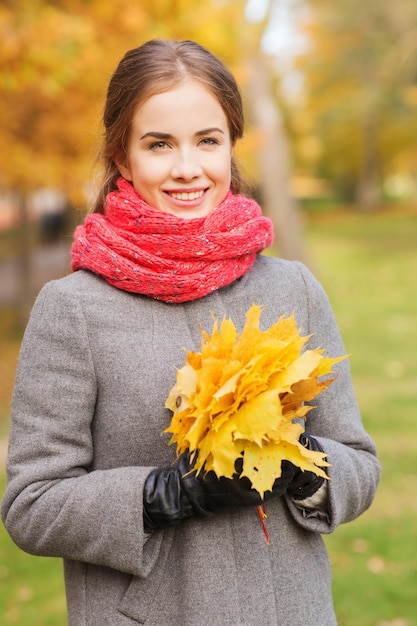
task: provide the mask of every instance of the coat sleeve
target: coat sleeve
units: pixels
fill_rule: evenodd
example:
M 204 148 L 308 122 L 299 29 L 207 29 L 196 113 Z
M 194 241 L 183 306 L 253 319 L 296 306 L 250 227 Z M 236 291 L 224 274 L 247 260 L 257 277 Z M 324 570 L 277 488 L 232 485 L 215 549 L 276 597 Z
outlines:
M 161 532 L 144 543 L 142 516 L 142 497 L 144 480 L 152 468 L 131 466 L 112 469 L 89 471 L 94 453 L 91 431 L 97 392 L 97 384 L 86 325 L 81 307 L 51 282 L 42 290 L 34 306 L 21 347 L 12 406 L 12 417 L 7 468 L 7 487 L 2 503 L 2 518 L 11 537 L 20 548 L 35 555 L 54 556 L 102 565 L 140 576 L 146 576 L 158 556 Z
M 353 388 L 350 371 L 349 360 L 345 359 L 333 368 L 338 377 L 313 402 L 315 408 L 309 412 L 306 422 L 306 431 L 317 438 L 328 455 L 329 466 L 328 471 L 329 479 L 328 486 L 327 520 L 322 516 L 306 516 L 288 497 L 287 502 L 293 516 L 299 524 L 306 528 L 318 532 L 331 533 L 339 524 L 353 520 L 363 513 L 372 503 L 380 477 L 380 467 L 374 442 L 364 429 Z M 308 347 L 324 348 L 331 358 L 347 354 L 328 299 L 321 285 L 303 265 L 297 263 L 304 281 L 308 314 L 308 333 L 313 334 Z

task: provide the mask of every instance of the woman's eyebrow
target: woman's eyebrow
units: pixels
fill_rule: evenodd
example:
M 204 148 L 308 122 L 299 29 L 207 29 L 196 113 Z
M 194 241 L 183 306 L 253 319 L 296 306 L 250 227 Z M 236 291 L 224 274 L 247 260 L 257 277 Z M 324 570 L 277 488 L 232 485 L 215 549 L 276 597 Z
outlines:
M 149 131 L 142 136 L 141 135 L 140 140 L 144 139 L 148 137 L 151 137 L 163 140 L 171 139 L 174 137 L 170 134 L 156 131 Z
M 151 137 L 156 139 L 165 140 L 173 139 L 173 135 L 157 131 L 149 131 L 140 137 L 140 140 L 147 139 L 145 138 Z M 210 134 L 217 132 L 224 134 L 224 132 L 221 128 L 217 127 L 210 127 L 205 129 L 200 130 L 195 133 L 195 136 L 202 136 Z
M 206 129 L 205 129 L 195 132 L 196 136 L 200 136 L 210 134 L 215 132 L 219 132 L 224 135 L 224 131 L 220 128 L 216 127 L 211 127 Z

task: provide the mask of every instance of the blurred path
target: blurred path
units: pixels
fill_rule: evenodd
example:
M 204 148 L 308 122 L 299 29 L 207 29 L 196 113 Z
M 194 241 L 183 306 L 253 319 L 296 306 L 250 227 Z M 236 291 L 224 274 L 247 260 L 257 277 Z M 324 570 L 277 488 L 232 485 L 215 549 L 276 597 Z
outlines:
M 70 242 L 60 242 L 53 244 L 48 244 L 41 248 L 32 251 L 30 258 L 30 297 L 34 299 L 43 285 L 50 280 L 60 277 L 70 272 L 69 264 L 70 260 Z M 16 303 L 19 297 L 19 266 L 17 258 L 11 258 L 0 262 L 0 307 L 10 305 Z M 5 468 L 7 452 L 7 437 L 0 437 L 0 472 Z
M 55 244 L 49 244 L 41 248 L 32 251 L 30 258 L 30 290 L 32 296 L 36 296 L 43 285 L 50 280 L 60 277 L 70 272 L 69 266 L 70 256 L 69 252 L 70 244 L 67 242 L 60 242 Z M 0 261 L 0 306 L 9 305 L 17 301 L 19 294 L 19 268 L 17 259 L 13 258 L 4 261 Z
M 0 471 L 4 469 L 6 464 L 7 458 L 8 441 L 7 437 L 3 437 L 5 438 L 0 439 Z

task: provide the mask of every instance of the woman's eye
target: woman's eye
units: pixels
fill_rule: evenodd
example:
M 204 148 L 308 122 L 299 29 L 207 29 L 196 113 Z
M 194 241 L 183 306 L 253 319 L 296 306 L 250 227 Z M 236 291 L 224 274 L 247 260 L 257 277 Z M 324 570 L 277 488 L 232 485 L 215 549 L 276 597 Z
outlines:
M 202 139 L 200 143 L 204 145 L 218 145 L 219 142 L 215 138 L 211 137 L 207 137 L 203 139 Z
M 155 151 L 164 149 L 170 146 L 164 141 L 157 141 L 159 142 L 154 142 L 149 145 L 149 149 Z

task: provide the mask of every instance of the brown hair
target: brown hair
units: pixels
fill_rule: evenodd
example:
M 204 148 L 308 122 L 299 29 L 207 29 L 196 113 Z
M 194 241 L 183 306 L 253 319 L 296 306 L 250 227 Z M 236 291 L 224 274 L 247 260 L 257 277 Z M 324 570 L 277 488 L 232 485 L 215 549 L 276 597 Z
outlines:
M 126 53 L 117 67 L 109 83 L 103 119 L 105 129 L 102 149 L 99 155 L 104 165 L 102 186 L 98 193 L 93 211 L 100 213 L 104 212 L 105 199 L 108 193 L 116 189 L 116 182 L 120 174 L 115 162 L 126 155 L 131 124 L 136 111 L 144 102 L 152 96 L 178 86 L 181 81 L 190 78 L 204 84 L 218 100 L 227 118 L 232 144 L 243 135 L 244 122 L 242 100 L 239 88 L 232 74 L 218 58 L 198 43 L 189 40 L 177 41 L 154 39 Z M 241 188 L 241 174 L 232 158 L 231 169 L 231 190 L 235 193 L 239 193 Z

